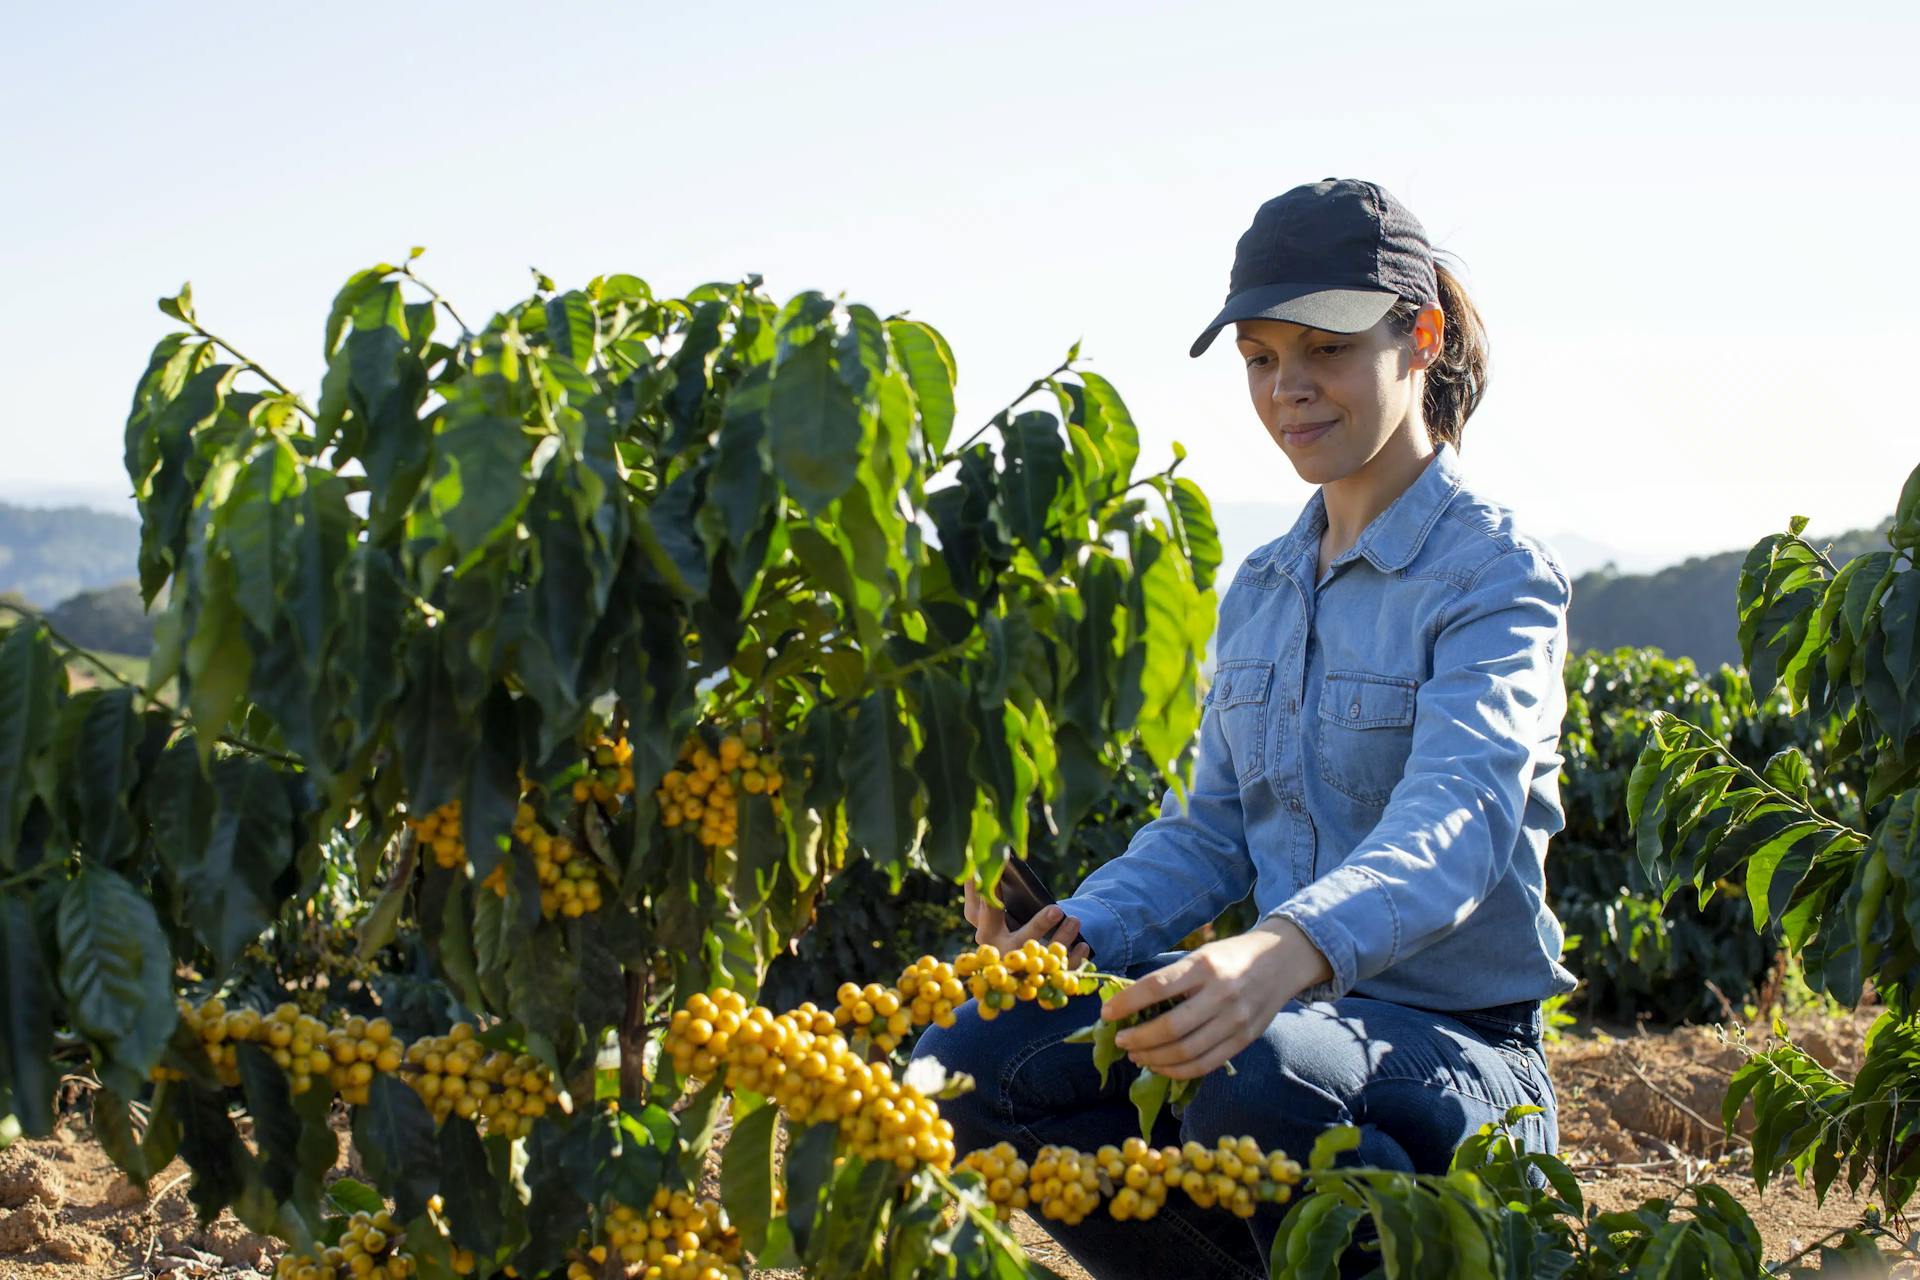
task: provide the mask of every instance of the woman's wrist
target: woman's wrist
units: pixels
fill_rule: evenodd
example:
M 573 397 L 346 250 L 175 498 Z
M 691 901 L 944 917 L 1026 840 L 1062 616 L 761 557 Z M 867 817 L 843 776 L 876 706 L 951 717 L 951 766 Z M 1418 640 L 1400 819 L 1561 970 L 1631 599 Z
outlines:
M 1278 941 L 1268 952 L 1266 957 L 1274 974 L 1290 985 L 1293 993 L 1327 982 L 1333 977 L 1333 971 L 1329 961 L 1297 923 L 1285 917 L 1269 917 L 1256 926 L 1256 931 L 1273 935 Z

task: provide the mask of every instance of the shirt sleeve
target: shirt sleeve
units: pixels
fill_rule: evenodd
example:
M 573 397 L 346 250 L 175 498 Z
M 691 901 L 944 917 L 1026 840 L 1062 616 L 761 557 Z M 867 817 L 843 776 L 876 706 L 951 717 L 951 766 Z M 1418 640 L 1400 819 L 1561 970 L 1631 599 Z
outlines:
M 1294 921 L 1328 960 L 1334 977 L 1300 994 L 1306 1000 L 1338 999 L 1360 983 L 1439 940 L 1467 919 L 1508 870 L 1520 836 L 1546 709 L 1557 705 L 1554 688 L 1562 681 L 1569 584 L 1556 565 L 1535 549 L 1521 545 L 1494 558 L 1453 604 L 1434 641 L 1432 676 L 1418 689 L 1411 754 L 1379 821 L 1347 860 L 1267 913 Z
M 1080 932 L 1103 968 L 1114 973 L 1167 950 L 1251 891 L 1255 873 L 1246 839 L 1239 787 L 1211 693 L 1202 716 L 1193 780 L 1184 805 L 1170 789 L 1163 800 L 1160 815 L 1137 830 L 1124 853 L 1092 871 L 1073 894 L 1059 903 L 1066 915 L 1080 921 Z

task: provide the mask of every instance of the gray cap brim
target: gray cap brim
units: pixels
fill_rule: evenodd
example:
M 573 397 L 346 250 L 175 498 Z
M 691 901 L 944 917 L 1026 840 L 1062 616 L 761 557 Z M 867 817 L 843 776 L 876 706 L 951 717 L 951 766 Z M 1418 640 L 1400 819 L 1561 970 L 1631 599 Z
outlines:
M 1200 357 L 1223 327 L 1240 320 L 1265 319 L 1286 321 L 1329 332 L 1354 333 L 1369 329 L 1387 314 L 1399 297 L 1391 291 L 1341 288 L 1328 289 L 1316 284 L 1290 284 L 1280 283 L 1249 289 L 1233 296 L 1191 347 L 1189 356 Z

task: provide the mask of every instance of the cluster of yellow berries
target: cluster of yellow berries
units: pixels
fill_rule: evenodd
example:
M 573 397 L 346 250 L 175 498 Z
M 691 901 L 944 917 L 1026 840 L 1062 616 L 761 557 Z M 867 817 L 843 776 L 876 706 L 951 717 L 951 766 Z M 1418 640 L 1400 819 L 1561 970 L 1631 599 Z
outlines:
M 545 1066 L 532 1056 L 488 1050 L 476 1040 L 473 1025 L 457 1022 L 447 1034 L 417 1040 L 403 1051 L 411 1085 L 431 1109 L 437 1123 L 451 1114 L 474 1120 L 488 1133 L 514 1138 L 529 1131 L 533 1122 L 558 1102 L 558 1093 Z
M 873 982 L 863 987 L 849 981 L 841 985 L 836 994 L 837 1004 L 833 1015 L 836 1026 L 850 1029 L 853 1035 L 865 1034 L 885 1052 L 891 1052 L 905 1036 L 913 1030 L 913 1018 L 908 1008 L 903 1005 L 902 992 Z
M 212 997 L 196 1007 L 184 1000 L 179 1001 L 179 1017 L 197 1036 L 217 1077 L 227 1088 L 239 1085 L 238 1046 L 246 1042 L 265 1046 L 275 1064 L 288 1073 L 290 1092 L 296 1095 L 309 1091 L 314 1075 L 334 1080 L 336 1063 L 328 1024 L 287 1002 L 265 1016 L 253 1009 L 228 1010 L 222 1000 Z M 150 1073 L 155 1080 L 184 1079 L 184 1072 L 158 1065 Z
M 1066 945 L 1030 940 L 1019 949 L 1004 954 L 989 943 L 961 955 L 950 963 L 925 955 L 904 970 L 895 986 L 843 984 L 836 993 L 835 1024 L 856 1036 L 865 1035 L 884 1052 L 891 1052 L 912 1029 L 931 1024 L 951 1026 L 957 1006 L 971 993 L 978 1002 L 981 1018 L 990 1020 L 1017 1001 L 1036 1001 L 1048 1011 L 1063 1008 L 1072 995 L 1093 993 L 1100 979 L 1089 969 L 1069 970 Z
M 733 844 L 737 833 L 739 795 L 768 795 L 774 814 L 783 812 L 783 780 L 772 752 L 763 750 L 765 733 L 757 722 L 747 722 L 738 733 L 722 737 L 714 751 L 696 734 L 682 748 L 675 768 L 666 772 L 655 794 L 662 826 L 671 828 L 694 824 L 700 842 L 708 848 L 727 848 Z
M 572 919 L 601 909 L 604 895 L 594 862 L 567 837 L 548 833 L 540 824 L 532 805 L 522 802 L 517 808 L 512 828 L 513 837 L 533 854 L 543 916 L 549 920 L 560 914 Z M 507 895 L 506 866 L 504 860 L 482 883 L 503 898 Z
M 605 1262 L 604 1249 L 609 1248 L 629 1268 L 644 1267 L 639 1280 L 741 1280 L 745 1273 L 739 1263 L 742 1251 L 741 1240 L 716 1199 L 696 1199 L 685 1192 L 659 1188 L 646 1211 L 616 1203 L 605 1222 L 606 1247 L 596 1246 L 594 1262 Z M 600 1273 L 575 1262 L 569 1269 L 569 1280 L 596 1280 Z M 573 1267 L 582 1268 L 577 1278 Z
M 401 1280 L 418 1274 L 414 1259 L 398 1246 L 403 1236 L 390 1214 L 383 1209 L 378 1214 L 356 1213 L 350 1218 L 339 1243 L 315 1254 L 287 1253 L 278 1260 L 274 1273 L 276 1280 Z
M 439 1121 L 452 1114 L 475 1120 L 491 1133 L 519 1136 L 560 1099 L 546 1067 L 534 1057 L 484 1049 L 470 1023 L 456 1023 L 446 1035 L 423 1038 L 407 1045 L 396 1039 L 388 1019 L 351 1016 L 331 1026 L 285 1002 L 266 1016 L 252 1009 L 229 1010 L 215 997 L 196 1007 L 182 1000 L 179 1016 L 197 1035 L 220 1081 L 229 1088 L 239 1085 L 238 1044 L 259 1043 L 288 1075 L 291 1094 L 307 1093 L 318 1075 L 350 1105 L 367 1105 L 375 1074 L 398 1074 L 417 1092 Z M 156 1066 L 154 1079 L 184 1079 L 178 1069 Z
M 633 748 L 626 738 L 612 739 L 602 735 L 587 749 L 591 764 L 588 775 L 576 780 L 572 787 L 572 796 L 576 803 L 584 804 L 592 801 L 609 808 L 634 791 L 634 778 L 631 767 Z
M 940 1117 L 936 1103 L 911 1086 L 895 1080 L 888 1062 L 867 1063 L 836 1030 L 834 1016 L 808 1003 L 779 1016 L 759 1006 L 749 1008 L 737 992 L 696 993 L 671 1018 L 665 1046 L 677 1073 L 688 1078 L 711 1078 L 722 1071 L 727 1087 L 765 1095 L 794 1123 L 835 1122 L 851 1152 L 867 1160 L 890 1160 L 906 1171 L 922 1165 L 951 1169 L 954 1155 L 952 1124 Z
M 1000 1216 L 1009 1217 L 1016 1209 L 1033 1208 L 1045 1217 L 1074 1226 L 1105 1201 L 1114 1220 L 1145 1220 L 1157 1215 L 1171 1190 L 1181 1190 L 1198 1208 L 1224 1207 L 1240 1218 L 1252 1217 L 1260 1203 L 1286 1204 L 1303 1175 L 1299 1164 L 1281 1153 L 1265 1153 L 1254 1138 L 1222 1136 L 1212 1149 L 1194 1140 L 1177 1147 L 1152 1148 L 1139 1137 L 1089 1153 L 1055 1145 L 1041 1148 L 1030 1167 L 1007 1142 L 966 1155 L 959 1167 L 980 1174 Z
M 446 803 L 422 817 L 407 819 L 407 825 L 413 832 L 420 847 L 430 850 L 437 865 L 444 869 L 456 869 L 466 866 L 467 859 L 462 830 L 460 802 L 456 799 Z
M 1016 1001 L 1037 1001 L 1041 1008 L 1051 1010 L 1063 1009 L 1072 995 L 1089 993 L 1097 988 L 1097 979 L 1085 974 L 1070 974 L 1067 966 L 1068 950 L 1061 942 L 1044 943 L 1034 938 L 1004 956 L 989 943 L 955 959 L 954 974 L 967 982 L 983 1020 L 993 1020 L 1002 1009 L 1011 1008 Z

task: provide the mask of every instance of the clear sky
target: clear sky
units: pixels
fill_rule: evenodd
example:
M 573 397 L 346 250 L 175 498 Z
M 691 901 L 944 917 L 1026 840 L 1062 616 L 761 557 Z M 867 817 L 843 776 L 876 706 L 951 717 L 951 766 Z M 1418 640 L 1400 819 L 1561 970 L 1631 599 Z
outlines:
M 759 271 L 779 299 L 812 287 L 935 323 L 957 348 L 963 423 L 983 420 L 1075 342 L 1132 404 L 1151 464 L 1184 441 L 1191 473 L 1221 502 L 1274 501 L 1278 527 L 1309 492 L 1259 427 L 1230 341 L 1191 361 L 1185 349 L 1223 299 L 1235 240 L 1263 199 L 1325 175 L 1371 178 L 1395 192 L 1462 263 L 1492 335 L 1493 388 L 1465 434 L 1468 470 L 1549 538 L 1568 534 L 1660 560 L 1747 544 L 1801 512 L 1822 532 L 1868 523 L 1888 513 L 1920 446 L 1910 387 L 1920 317 L 1911 293 L 1920 221 L 1919 7 L 1909 4 L 1410 4 L 1138 3 L 540 4 L 136 4 L 13 7 L 0 38 L 0 343 L 0 497 L 125 493 L 119 438 L 132 387 L 166 322 L 151 302 L 190 278 L 203 320 L 303 390 L 317 389 L 322 325 L 332 292 L 352 270 L 426 244 L 421 270 L 473 317 L 525 294 L 532 265 L 566 285 L 625 270 L 668 292 Z

